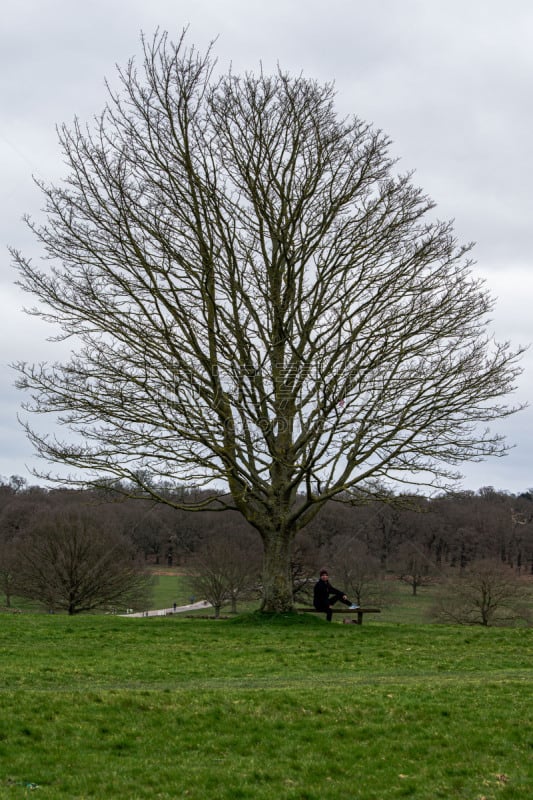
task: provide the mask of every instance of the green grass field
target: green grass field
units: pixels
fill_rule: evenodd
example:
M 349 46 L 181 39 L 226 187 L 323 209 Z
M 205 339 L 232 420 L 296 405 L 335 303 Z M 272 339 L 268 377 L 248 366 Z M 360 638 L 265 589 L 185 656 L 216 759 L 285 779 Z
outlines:
M 152 605 L 153 609 L 170 608 L 175 601 L 179 605 L 185 605 L 189 603 L 191 597 L 194 593 L 190 586 L 188 578 L 177 570 L 173 570 L 169 568 L 168 570 L 154 570 L 153 575 L 153 584 Z
M 441 626 L 365 622 L 363 626 L 332 624 L 302 616 L 277 620 L 242 617 L 220 622 L 178 618 L 128 619 L 108 616 L 0 615 L 0 798 L 136 799 L 160 798 L 288 800 L 390 800 L 394 798 L 488 800 L 530 800 L 533 784 L 532 677 L 533 629 L 481 629 Z

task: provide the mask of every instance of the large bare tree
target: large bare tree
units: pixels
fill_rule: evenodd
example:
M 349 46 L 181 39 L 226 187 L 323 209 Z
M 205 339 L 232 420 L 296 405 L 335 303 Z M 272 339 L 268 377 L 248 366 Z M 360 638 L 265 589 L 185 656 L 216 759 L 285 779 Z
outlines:
M 45 224 L 29 223 L 51 264 L 42 270 L 15 250 L 21 285 L 41 303 L 36 311 L 74 341 L 71 360 L 53 365 L 19 364 L 19 385 L 30 392 L 29 409 L 55 414 L 75 435 L 64 441 L 27 430 L 42 457 L 86 471 L 89 480 L 111 475 L 167 502 L 183 502 L 157 489 L 157 479 L 211 489 L 220 507 L 237 508 L 260 533 L 264 543 L 263 610 L 280 611 L 291 607 L 290 548 L 294 536 L 331 497 L 367 497 L 388 477 L 429 484 L 448 482 L 462 461 L 505 452 L 504 444 L 485 424 L 513 410 L 502 403 L 516 376 L 518 351 L 492 341 L 485 326 L 492 301 L 469 267 L 468 246 L 457 245 L 450 223 L 433 220 L 433 204 L 407 175 L 396 175 L 385 135 L 358 119 L 340 119 L 334 108 L 334 87 L 286 74 L 217 75 L 212 56 L 188 47 L 183 35 L 176 45 L 164 34 L 143 42 L 144 58 L 141 68 L 133 61 L 119 73 L 121 82 L 92 126 L 61 126 L 59 136 L 68 171 L 61 185 L 40 185 L 47 202 Z
M 150 582 L 129 540 L 115 531 L 106 529 L 96 518 L 66 508 L 62 513 L 44 513 L 17 541 L 17 555 L 15 569 L 18 593 L 43 603 L 49 609 L 66 611 L 71 615 L 96 609 L 107 609 L 133 607 L 146 609 L 151 593 Z

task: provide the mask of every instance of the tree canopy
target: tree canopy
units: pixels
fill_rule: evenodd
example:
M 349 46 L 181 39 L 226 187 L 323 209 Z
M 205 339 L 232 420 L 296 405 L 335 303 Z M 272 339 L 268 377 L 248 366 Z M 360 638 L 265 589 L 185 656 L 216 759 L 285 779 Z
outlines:
M 46 460 L 86 471 L 88 482 L 115 477 L 165 502 L 181 503 L 158 491 L 161 479 L 209 489 L 220 508 L 237 508 L 261 534 L 265 548 L 263 608 L 281 611 L 291 606 L 289 563 L 292 538 L 331 497 L 367 501 L 387 479 L 441 486 L 453 481 L 462 462 L 505 453 L 505 442 L 486 425 L 515 410 L 504 403 L 517 375 L 519 351 L 493 341 L 486 324 L 493 300 L 472 271 L 468 245 L 457 244 L 451 223 L 434 219 L 432 201 L 412 183 L 412 175 L 397 175 L 386 135 L 358 118 L 341 119 L 334 108 L 334 87 L 286 74 L 217 74 L 211 51 L 201 54 L 181 37 L 175 45 L 165 33 L 144 41 L 142 68 L 133 60 L 119 73 L 121 84 L 92 126 L 62 126 L 58 133 L 68 171 L 61 185 L 39 184 L 46 199 L 45 224 L 28 221 L 51 264 L 43 270 L 14 250 L 20 284 L 41 303 L 34 312 L 55 324 L 75 343 L 72 357 L 61 364 L 18 364 L 20 387 L 30 392 L 29 410 L 54 414 L 76 436 L 62 440 L 26 429 L 37 450 Z

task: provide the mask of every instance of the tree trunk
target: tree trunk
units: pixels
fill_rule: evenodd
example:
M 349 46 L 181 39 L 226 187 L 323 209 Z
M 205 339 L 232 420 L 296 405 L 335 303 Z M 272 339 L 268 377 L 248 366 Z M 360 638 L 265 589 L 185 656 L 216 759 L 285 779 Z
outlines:
M 291 611 L 293 607 L 293 590 L 290 569 L 290 556 L 292 540 L 291 532 L 284 530 L 277 530 L 263 537 L 264 545 L 263 576 L 263 594 L 261 611 L 272 613 L 282 613 Z

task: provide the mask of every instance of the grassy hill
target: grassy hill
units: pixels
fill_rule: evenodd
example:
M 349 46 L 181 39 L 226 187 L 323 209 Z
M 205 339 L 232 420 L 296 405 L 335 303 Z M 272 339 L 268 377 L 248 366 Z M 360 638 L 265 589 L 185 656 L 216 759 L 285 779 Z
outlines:
M 0 617 L 0 798 L 22 798 L 35 789 L 35 797 L 52 800 L 86 798 L 135 800 L 160 798 L 284 800 L 394 800 L 399 799 L 530 800 L 533 783 L 533 730 L 531 722 L 533 629 L 483 629 L 376 622 L 347 626 L 302 617 L 274 619 L 252 615 L 219 622 L 178 618 L 127 619 L 117 617 L 7 614 Z

